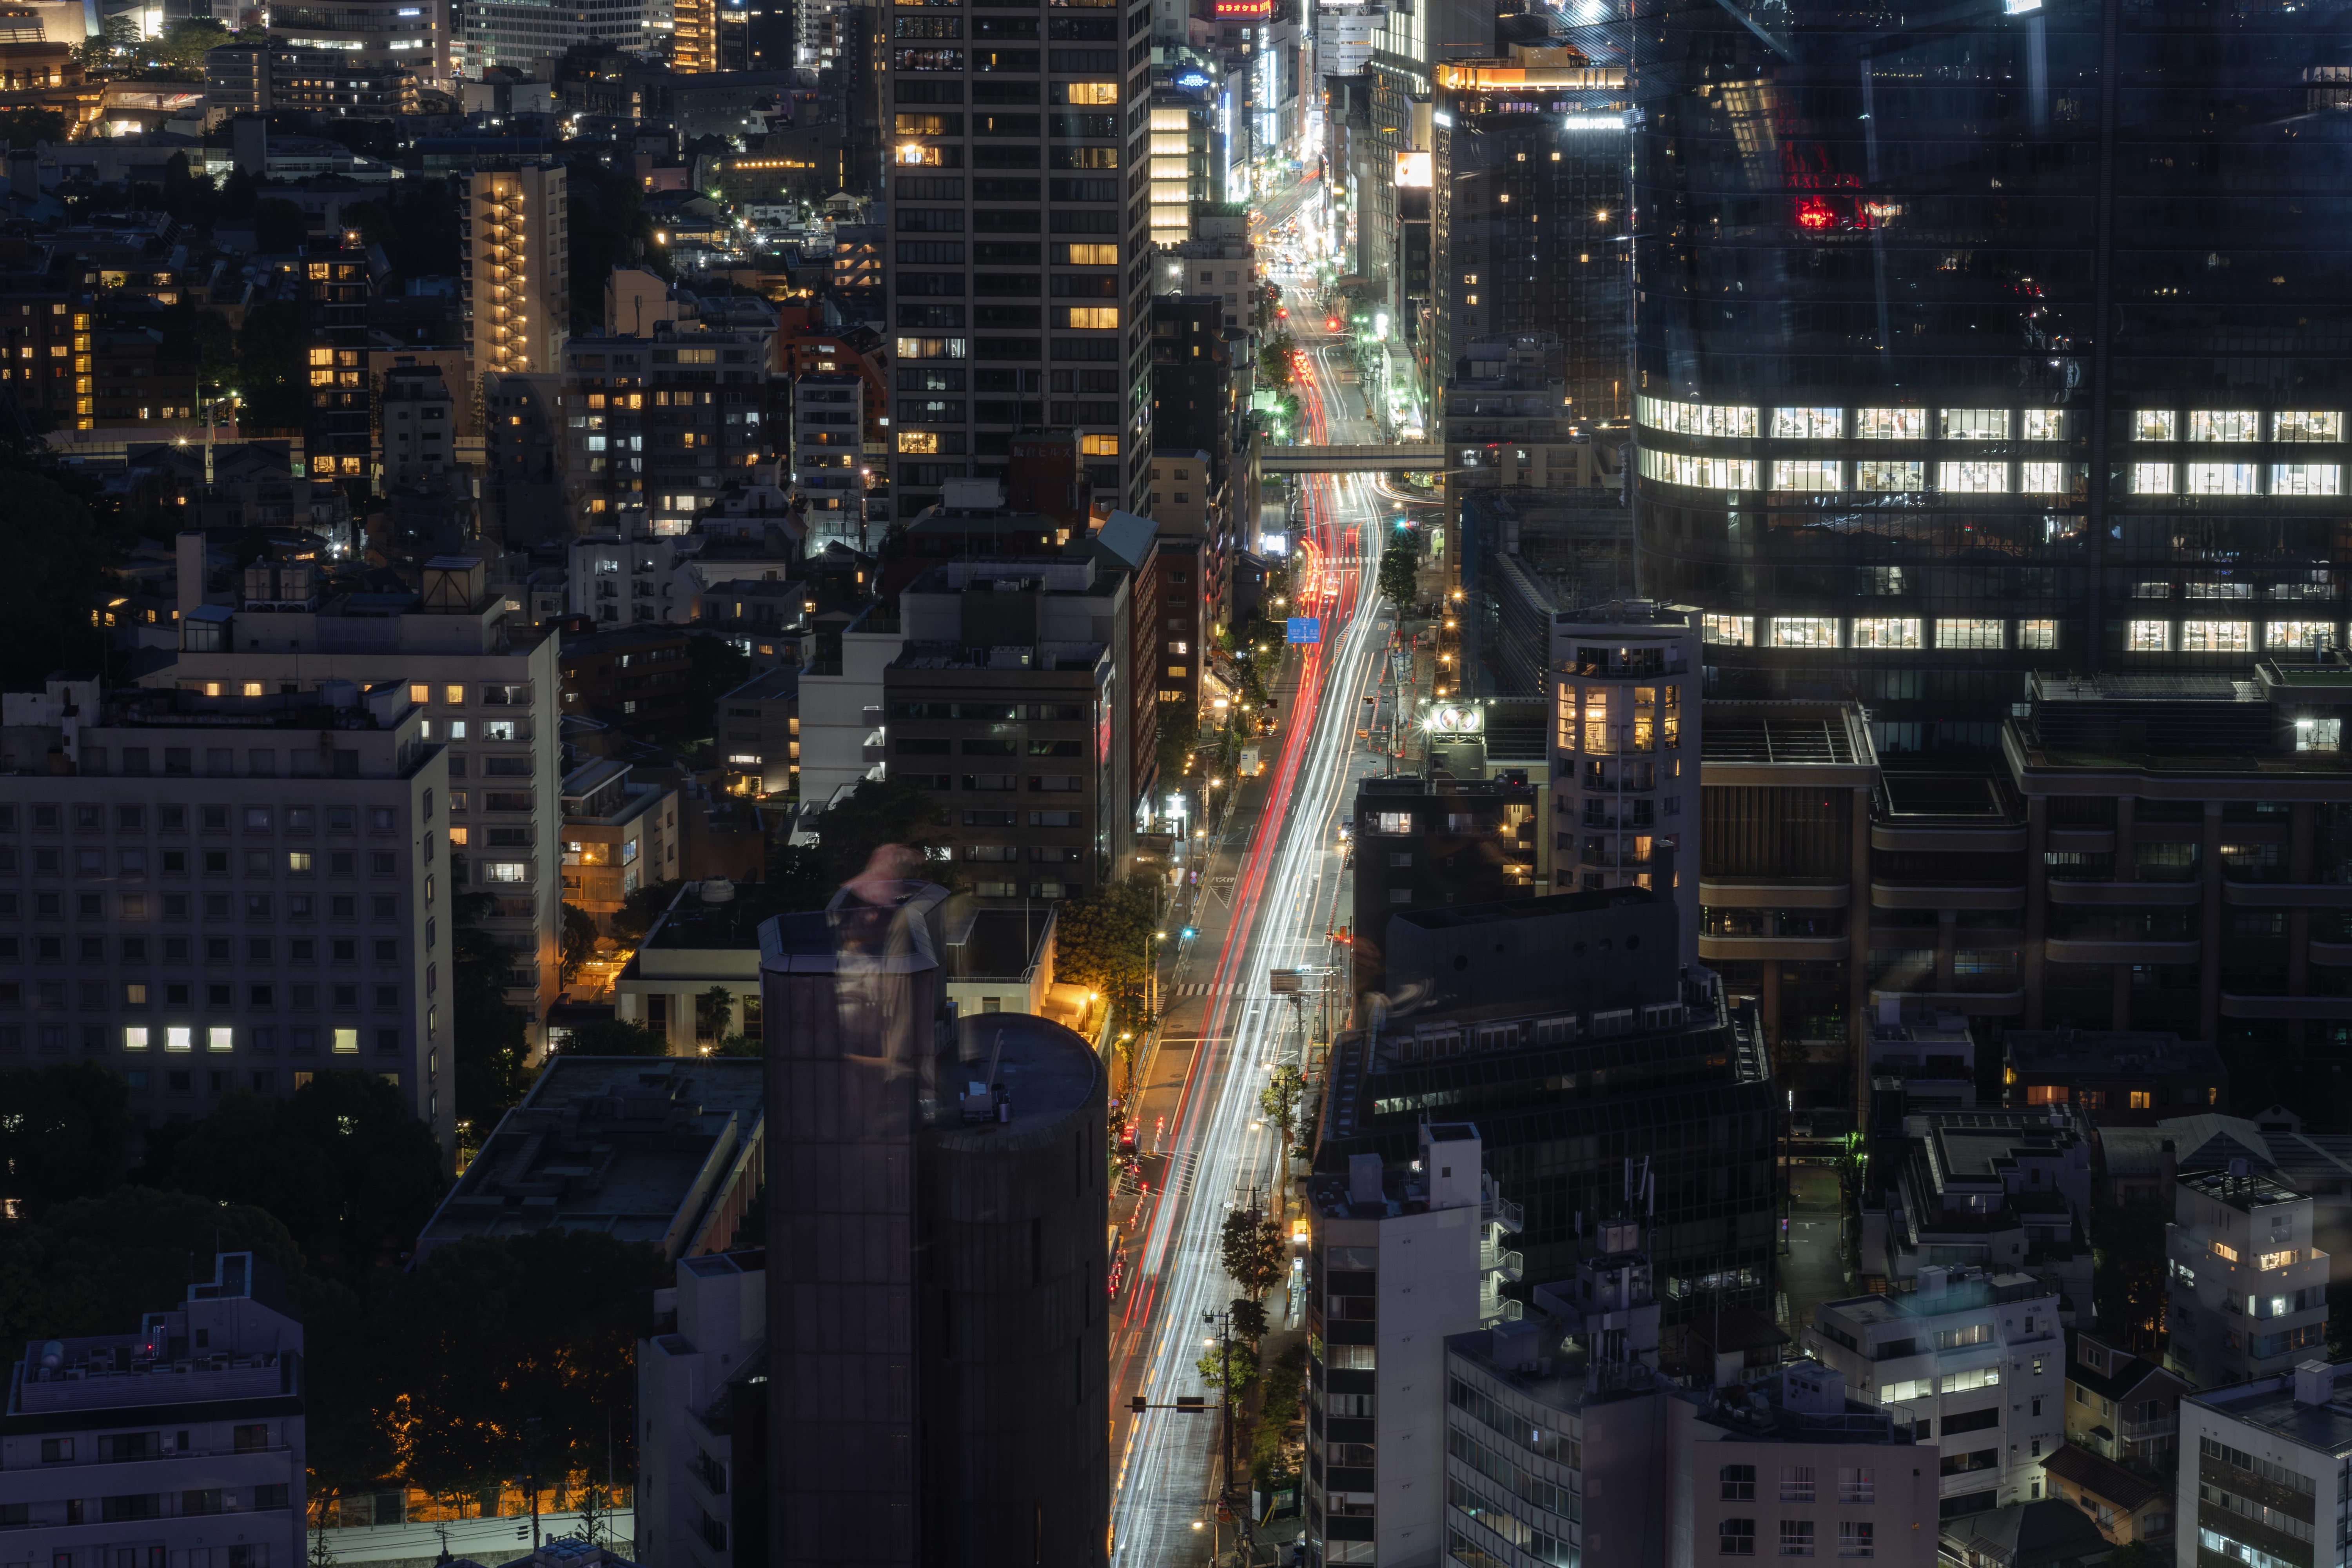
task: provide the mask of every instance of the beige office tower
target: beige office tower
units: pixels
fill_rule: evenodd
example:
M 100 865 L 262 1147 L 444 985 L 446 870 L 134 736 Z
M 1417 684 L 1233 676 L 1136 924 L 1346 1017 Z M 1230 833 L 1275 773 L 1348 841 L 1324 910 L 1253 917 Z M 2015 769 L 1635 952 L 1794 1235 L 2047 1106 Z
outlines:
M 556 163 L 530 163 L 462 174 L 461 243 L 465 311 L 476 375 L 559 370 L 569 322 L 567 171 Z

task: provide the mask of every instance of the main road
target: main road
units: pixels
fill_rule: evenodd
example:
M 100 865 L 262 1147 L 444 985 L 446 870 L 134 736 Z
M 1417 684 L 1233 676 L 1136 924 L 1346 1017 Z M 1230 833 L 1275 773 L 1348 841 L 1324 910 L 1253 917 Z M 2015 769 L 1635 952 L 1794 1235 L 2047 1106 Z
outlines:
M 1204 1557 L 1213 1536 L 1220 1449 L 1213 1420 L 1169 1409 L 1181 1394 L 1207 1394 L 1196 1366 L 1210 1331 L 1203 1315 L 1222 1310 L 1235 1293 L 1221 1265 L 1221 1228 L 1232 1209 L 1284 1181 L 1277 1135 L 1258 1111 L 1260 1092 L 1274 1067 L 1297 1059 L 1303 1044 L 1291 1005 L 1268 994 L 1269 970 L 1329 964 L 1333 923 L 1347 924 L 1338 832 L 1365 761 L 1356 729 L 1394 620 L 1371 588 L 1382 513 L 1370 476 L 1311 477 L 1292 569 L 1292 615 L 1320 615 L 1323 642 L 1297 651 L 1284 732 L 1256 820 L 1248 826 L 1234 871 L 1231 923 L 1212 963 L 1199 1039 L 1162 1142 L 1171 1170 L 1191 1174 L 1170 1184 L 1142 1216 L 1133 1280 L 1113 1337 L 1114 1445 L 1113 1563 L 1122 1568 L 1160 1568 Z M 1348 364 L 1345 345 L 1294 308 L 1291 329 L 1301 343 L 1301 395 L 1313 440 L 1341 443 L 1376 439 L 1360 416 L 1360 398 L 1340 384 Z M 1126 1401 L 1140 1393 L 1153 1407 L 1129 1416 Z M 1271 1301 L 1271 1317 L 1284 1322 L 1283 1304 Z M 1345 975 L 1333 1002 L 1345 1007 Z M 1237 1479 L 1246 1507 L 1247 1477 Z

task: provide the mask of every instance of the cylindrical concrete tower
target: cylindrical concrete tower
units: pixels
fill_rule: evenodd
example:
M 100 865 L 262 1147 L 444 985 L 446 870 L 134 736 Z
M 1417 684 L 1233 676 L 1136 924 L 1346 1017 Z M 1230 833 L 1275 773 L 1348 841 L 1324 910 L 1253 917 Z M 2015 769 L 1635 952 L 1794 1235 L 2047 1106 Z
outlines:
M 1106 1560 L 1108 1515 L 1106 1077 L 1098 1057 L 1071 1030 L 1029 1015 L 981 1014 L 960 1020 L 957 1061 L 939 1065 L 946 1117 L 923 1136 L 918 1163 L 926 1563 L 947 1568 L 1101 1563 Z

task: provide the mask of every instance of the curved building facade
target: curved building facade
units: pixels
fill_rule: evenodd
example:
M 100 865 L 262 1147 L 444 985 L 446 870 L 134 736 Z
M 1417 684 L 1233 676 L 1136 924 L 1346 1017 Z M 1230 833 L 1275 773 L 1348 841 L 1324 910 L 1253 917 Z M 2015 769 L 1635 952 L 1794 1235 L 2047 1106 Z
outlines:
M 1860 700 L 1883 752 L 1989 752 L 2034 669 L 2222 673 L 2343 638 L 2352 250 L 2352 5 L 2157 7 L 2138 0 L 1971 0 L 1956 9 L 1674 0 L 1578 33 L 1628 66 L 1640 105 L 1633 142 L 1636 525 L 1643 594 L 1700 607 L 1712 695 Z

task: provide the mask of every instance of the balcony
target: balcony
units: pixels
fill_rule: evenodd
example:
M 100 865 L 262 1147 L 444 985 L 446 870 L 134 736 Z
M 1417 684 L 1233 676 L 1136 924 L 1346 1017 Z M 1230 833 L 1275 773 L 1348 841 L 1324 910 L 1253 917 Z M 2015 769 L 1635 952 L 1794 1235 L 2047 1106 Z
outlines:
M 2052 903 L 2115 906 L 2120 905 L 2182 907 L 2197 904 L 2203 895 L 2201 884 L 2195 881 L 2097 881 L 2053 879 L 2047 884 L 2048 896 Z
M 1703 879 L 1699 887 L 1702 905 L 1723 908 L 1846 908 L 1851 902 L 1851 883 L 1842 880 L 1791 877 L 1779 878 Z
M 2177 1408 L 2160 1416 L 2137 1418 L 2121 1417 L 2116 1420 L 2116 1434 L 2125 1443 L 2143 1443 L 2177 1436 L 2180 1427 Z
M 2223 902 L 2232 906 L 2278 909 L 2352 907 L 2352 883 L 2292 884 L 2225 880 L 2222 887 Z
M 2097 964 L 2120 963 L 2186 963 L 2197 962 L 2201 945 L 2199 941 L 2111 938 L 2051 938 L 2047 943 L 2047 957 L 2053 962 Z
M 2252 1020 L 2334 1020 L 2352 1019 L 2352 995 L 2241 995 L 2225 992 L 2221 995 L 2219 1012 L 2225 1017 Z
M 2006 910 L 2021 909 L 2026 901 L 2024 886 L 1952 882 L 1889 883 L 1874 880 L 1870 887 L 1873 906 L 1883 909 L 1975 909 Z

